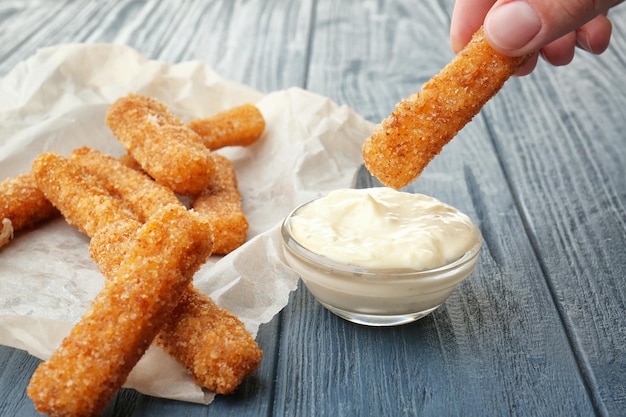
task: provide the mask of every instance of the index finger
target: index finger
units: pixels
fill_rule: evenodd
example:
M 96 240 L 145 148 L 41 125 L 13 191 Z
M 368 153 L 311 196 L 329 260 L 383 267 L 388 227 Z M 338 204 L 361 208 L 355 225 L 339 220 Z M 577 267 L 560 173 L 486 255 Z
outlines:
M 450 42 L 453 50 L 456 54 L 467 45 L 474 34 L 483 23 L 487 13 L 497 0 L 456 0 L 454 7 L 451 21 L 450 34 Z

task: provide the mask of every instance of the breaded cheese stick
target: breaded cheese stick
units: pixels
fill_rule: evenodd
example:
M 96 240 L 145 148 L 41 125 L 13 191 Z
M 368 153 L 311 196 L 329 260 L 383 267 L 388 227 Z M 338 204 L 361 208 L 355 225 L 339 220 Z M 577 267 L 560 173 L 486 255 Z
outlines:
M 223 147 L 232 146 L 248 146 L 255 142 L 262 134 L 265 128 L 265 121 L 261 113 L 257 107 L 251 104 L 245 104 L 219 113 L 211 117 L 191 120 L 188 124 L 190 128 L 200 135 L 205 146 L 211 150 L 215 150 Z
M 243 380 L 257 370 L 262 360 L 263 352 L 245 326 L 235 315 L 220 307 L 209 297 L 190 284 L 172 313 L 155 339 L 155 343 L 187 369 L 198 385 L 219 394 L 231 394 Z M 126 229 L 123 225 L 112 226 L 96 234 L 91 241 L 90 251 L 105 276 L 113 276 L 128 247 L 128 235 L 132 234 L 132 221 Z M 113 250 L 101 251 L 103 247 L 113 248 Z
M 167 321 L 167 325 L 159 333 L 156 343 L 188 369 L 199 385 L 221 394 L 227 394 L 233 392 L 243 379 L 256 370 L 260 364 L 262 353 L 254 339 L 245 328 L 244 324 L 232 314 L 218 306 L 208 297 L 189 285 L 177 308 Z M 103 191 L 97 182 L 87 189 L 80 180 L 76 185 L 86 202 L 91 203 L 98 197 L 99 204 L 108 206 L 107 210 L 100 209 L 100 212 L 120 211 L 117 216 L 105 216 L 108 220 L 99 225 L 99 229 L 91 236 L 90 253 L 107 279 L 114 277 L 132 242 L 132 238 L 141 223 L 110 194 L 108 203 L 99 198 Z M 79 165 L 56 159 L 57 165 L 66 165 L 63 169 L 55 168 L 52 173 L 65 184 L 70 183 L 72 178 L 87 175 Z M 87 220 L 80 211 L 66 210 L 64 214 L 71 224 L 78 224 Z M 148 217 L 154 214 L 159 208 L 151 205 L 141 209 Z M 82 206 L 76 194 L 65 191 L 63 195 L 72 196 L 72 204 Z M 161 189 L 152 181 L 144 186 L 155 188 L 152 192 Z M 78 228 L 92 230 L 94 227 L 83 227 Z M 210 242 L 210 235 L 206 235 L 205 240 Z M 61 208 L 69 205 L 59 202 Z M 127 196 L 123 194 L 119 196 L 123 199 Z M 93 192 L 97 196 L 89 196 Z
M 113 198 L 107 189 L 100 183 L 98 179 L 91 175 L 83 168 L 66 158 L 51 152 L 39 154 L 33 163 L 33 176 L 39 188 L 50 202 L 63 214 L 67 222 L 76 227 L 88 236 L 92 236 L 99 230 L 110 224 L 115 224 L 136 216 L 125 207 L 121 200 Z
M 182 204 L 171 189 L 154 181 L 144 173 L 128 167 L 113 157 L 87 147 L 82 147 L 70 153 L 70 159 L 99 179 L 107 190 L 123 199 L 124 201 L 139 218 L 143 222 L 155 212 L 157 208 L 170 204 Z
M 115 101 L 110 107 L 106 115 L 106 122 L 116 136 L 126 149 L 139 163 L 146 172 L 158 182 L 170 188 L 175 192 L 184 195 L 195 196 L 208 186 L 214 168 L 210 150 L 205 147 L 200 136 L 184 124 L 180 119 L 170 112 L 164 104 L 155 99 L 135 94 L 130 94 Z
M 220 394 L 231 394 L 242 381 L 260 367 L 263 354 L 258 345 L 243 323 L 234 315 L 219 306 L 209 297 L 197 290 L 193 285 L 189 285 L 174 311 L 168 319 L 156 338 L 155 343 L 187 369 L 198 385 Z M 105 276 L 113 276 L 128 246 L 128 234 L 132 232 L 132 221 L 127 228 L 122 225 L 106 228 L 96 234 L 91 240 L 90 251 Z M 101 250 L 101 248 L 112 248 L 112 250 Z
M 480 110 L 502 87 L 505 82 L 525 63 L 529 56 L 517 57 L 509 57 L 496 52 L 488 45 L 481 27 L 467 46 L 438 74 L 424 84 L 421 91 L 399 102 L 391 115 L 374 128 L 372 135 L 363 144 L 363 156 L 366 168 L 383 184 L 397 189 L 407 185 L 419 176 L 426 166 L 442 149 Z
M 197 384 L 217 393 L 224 394 L 232 393 L 241 382 L 259 367 L 263 353 L 254 339 L 237 317 L 213 302 L 211 298 L 190 286 L 157 337 L 155 342 L 172 356 L 181 362 L 191 373 Z
M 219 394 L 232 394 L 243 380 L 257 370 L 261 363 L 263 352 L 245 326 L 235 315 L 217 305 L 213 300 L 190 284 L 172 313 L 155 339 L 155 343 L 185 367 L 198 385 Z M 99 264 L 106 276 L 111 276 L 118 267 L 120 259 L 124 257 L 124 250 L 128 245 L 128 231 L 118 225 L 114 231 L 106 230 L 97 234 L 92 240 L 90 251 Z M 94 253 L 94 248 L 101 248 L 105 246 L 115 248 L 111 251 Z M 108 272 L 104 272 L 104 268 L 108 268 Z
M 232 393 L 242 380 L 259 367 L 262 352 L 241 321 L 232 314 L 216 305 L 211 299 L 190 285 L 171 317 L 156 339 L 156 343 L 188 369 L 198 384 L 208 389 L 223 394 Z M 86 168 L 93 175 L 104 180 L 105 187 L 114 192 L 140 217 L 150 217 L 159 207 L 174 198 L 174 203 L 179 203 L 171 191 L 149 179 L 144 175 L 122 165 L 118 161 L 99 152 L 87 149 L 81 149 L 72 153 L 71 159 Z M 123 257 L 128 237 L 137 226 L 130 218 L 126 224 L 112 224 L 95 234 L 90 243 L 91 254 L 97 261 L 105 276 L 111 276 Z M 237 185 L 231 162 L 215 154 L 220 179 L 226 189 Z M 213 230 L 216 222 L 214 218 L 207 218 Z
M 38 411 L 52 415 L 65 416 L 98 416 L 125 381 L 129 373 L 148 347 L 164 323 L 170 316 L 190 282 L 194 272 L 209 254 L 210 248 L 205 239 L 209 225 L 198 216 L 179 205 L 169 205 L 162 208 L 139 229 L 115 276 L 109 279 L 88 310 L 50 358 L 37 368 L 28 385 L 27 392 Z
M 119 161 L 124 165 L 128 167 L 141 172 L 145 172 L 141 166 L 130 154 L 127 153 L 119 157 Z
M 48 219 L 58 214 L 58 212 L 38 188 L 32 173 L 27 173 L 18 176 L 6 179 L 0 183 L 0 220 L 2 223 L 2 228 L 0 232 L 0 247 L 7 243 L 12 237 L 14 232 L 23 229 L 34 226 L 38 222 Z
M 238 318 L 226 310 L 220 307 L 209 297 L 199 291 L 191 283 L 154 342 L 168 353 L 188 370 L 198 385 L 220 394 L 231 394 L 242 381 L 259 367 L 263 354 L 255 340 Z M 97 261 L 105 276 L 112 276 L 123 258 L 129 242 L 127 235 L 132 233 L 132 221 L 126 229 L 123 225 L 112 225 L 97 233 L 91 240 L 90 249 L 92 255 Z M 112 248 L 112 250 L 104 250 L 100 248 Z
M 170 318 L 156 339 L 156 343 L 184 366 L 191 374 L 199 385 L 221 394 L 232 393 L 243 380 L 258 368 L 263 354 L 253 337 L 238 318 L 226 310 L 219 307 L 208 297 L 190 285 Z M 128 225 L 120 224 L 110 224 L 94 235 L 90 244 L 90 251 L 105 276 L 111 276 L 123 258 L 129 235 L 136 226 L 131 218 Z M 138 200 L 130 205 L 134 211 L 140 212 L 149 217 L 157 207 L 149 203 L 140 208 L 142 201 Z M 159 193 L 160 189 L 155 182 L 142 182 L 142 186 L 146 188 L 145 193 Z M 119 197 L 125 200 L 134 187 L 126 187 Z M 226 172 L 227 182 L 235 182 L 234 172 Z M 217 165 L 222 173 L 221 165 L 225 162 L 232 167 L 229 161 L 222 157 Z M 98 175 L 99 165 L 94 167 L 94 175 Z M 207 218 L 213 229 L 213 219 Z
M 235 169 L 231 161 L 219 154 L 212 154 L 215 161 L 215 171 L 210 185 L 192 202 L 191 207 L 197 212 L 208 219 L 213 226 L 214 238 L 213 254 L 227 254 L 242 245 L 245 241 L 249 225 L 243 212 Z

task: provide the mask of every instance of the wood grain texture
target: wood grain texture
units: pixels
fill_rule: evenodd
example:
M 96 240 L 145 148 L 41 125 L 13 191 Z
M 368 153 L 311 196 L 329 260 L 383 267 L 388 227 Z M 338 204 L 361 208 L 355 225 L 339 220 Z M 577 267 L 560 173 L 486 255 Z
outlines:
M 136 49 L 147 58 L 176 62 L 198 60 L 207 63 L 222 76 L 267 92 L 304 84 L 306 58 L 310 31 L 312 1 L 290 2 L 271 0 L 266 2 L 244 1 L 148 0 L 61 1 L 28 0 L 0 2 L 0 15 L 8 24 L 2 28 L 6 42 L 0 49 L 0 74 L 6 73 L 18 63 L 34 54 L 41 48 L 66 43 L 124 43 Z M 277 45 L 271 49 L 266 45 Z
M 452 3 L 446 0 L 428 1 L 399 0 L 395 1 L 351 1 L 343 2 L 323 1 L 317 2 L 314 38 L 311 44 L 311 55 L 306 88 L 329 97 L 341 104 L 348 104 L 366 119 L 376 122 L 389 115 L 398 101 L 412 92 L 418 91 L 421 85 L 429 79 L 452 59 L 453 53 L 448 45 L 449 18 Z
M 459 136 L 429 168 L 429 172 L 409 188 L 432 194 L 441 189 L 423 186 L 428 176 L 454 173 L 455 166 L 465 165 L 466 180 L 471 173 L 476 184 L 469 189 L 479 215 L 517 212 L 522 228 L 510 228 L 511 219 L 495 219 L 481 228 L 488 240 L 499 239 L 499 244 L 489 245 L 490 253 L 502 260 L 516 253 L 503 238 L 524 235 L 521 240 L 528 239 L 539 270 L 546 284 L 542 294 L 549 293 L 564 326 L 575 361 L 580 367 L 585 388 L 598 415 L 622 415 L 626 398 L 626 376 L 614 369 L 624 369 L 626 360 L 625 281 L 626 206 L 624 112 L 626 90 L 622 89 L 626 46 L 623 23 L 626 10 L 617 7 L 610 15 L 616 24 L 610 49 L 600 57 L 579 52 L 573 64 L 563 68 L 555 68 L 542 63 L 532 76 L 511 81 L 499 96 L 487 105 L 480 118 L 486 125 L 481 135 L 493 142 L 493 150 L 486 149 L 479 152 L 463 151 L 455 158 L 454 149 L 470 136 L 478 121 Z M 484 191 L 495 192 L 491 182 L 499 165 L 492 166 L 495 171 L 473 172 L 477 161 L 481 162 L 493 151 L 498 159 L 507 187 L 497 191 L 498 201 L 491 201 Z M 528 270 L 510 270 L 511 277 L 518 279 L 528 275 Z M 444 157 L 453 165 L 438 172 L 437 166 L 444 163 Z M 565 383 L 559 396 L 568 397 L 568 387 Z M 545 317 L 533 317 L 545 327 Z M 509 210 L 503 204 L 510 192 Z M 347 100 L 359 100 L 359 93 Z M 389 90 L 399 83 L 391 81 Z M 332 95 L 336 88 L 324 92 Z M 487 187 L 483 184 L 488 176 Z M 505 226 L 510 229 L 496 230 Z
M 612 47 L 600 57 L 579 54 L 572 65 L 561 68 L 551 68 L 543 65 L 517 89 L 504 94 L 499 106 L 490 106 L 485 116 L 490 125 L 495 146 L 500 156 L 505 173 L 525 222 L 525 227 L 565 326 L 598 412 L 602 415 L 621 415 L 626 409 L 626 374 L 614 370 L 626 368 L 626 322 L 623 315 L 626 310 L 626 167 L 626 122 L 622 111 L 626 103 L 626 90 L 616 86 L 624 84 L 623 65 L 626 58 L 626 40 L 623 26 L 614 29 Z M 612 15 L 616 21 L 624 21 L 626 10 L 618 7 Z
M 26 388 L 30 376 L 34 371 L 39 361 L 22 351 L 9 348 L 4 346 L 0 346 L 0 391 L 2 394 L 0 397 L 0 416 L 35 416 L 39 415 L 34 409 L 32 402 L 26 395 Z
M 220 396 L 209 407 L 149 397 L 123 389 L 107 409 L 105 416 L 456 416 L 564 416 L 577 415 L 622 416 L 626 407 L 626 286 L 626 89 L 626 7 L 620 6 L 611 13 L 614 26 L 612 47 L 600 57 L 579 53 L 571 65 L 558 69 L 541 64 L 531 76 L 512 80 L 406 190 L 432 195 L 468 213 L 479 224 L 485 241 L 476 273 L 460 286 L 439 310 L 414 324 L 388 330 L 351 325 L 324 310 L 303 286 L 294 292 L 284 312 L 259 330 L 257 339 L 265 354 L 260 370 L 232 396 Z M 6 0 L 0 2 L 0 76 L 43 47 L 72 42 L 128 44 L 149 58 L 177 62 L 200 59 L 225 77 L 267 92 L 294 86 L 303 87 L 350 106 L 374 123 L 389 115 L 397 101 L 414 92 L 452 58 L 448 37 L 452 0 L 422 1 L 401 0 L 213 1 L 185 0 Z M 0 416 L 37 416 L 24 389 L 38 361 L 24 352 L 0 346 L 0 410 Z M 358 178 L 357 187 L 379 185 L 363 169 Z

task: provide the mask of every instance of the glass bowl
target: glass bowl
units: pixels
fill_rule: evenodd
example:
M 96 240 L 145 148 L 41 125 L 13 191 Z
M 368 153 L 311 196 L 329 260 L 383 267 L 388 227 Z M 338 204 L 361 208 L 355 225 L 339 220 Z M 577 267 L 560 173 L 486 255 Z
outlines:
M 293 237 L 290 220 L 305 206 L 310 203 L 305 203 L 291 212 L 284 221 L 281 228 L 284 255 L 289 266 L 299 275 L 308 289 L 323 306 L 333 313 L 351 322 L 372 326 L 391 326 L 409 323 L 424 317 L 439 307 L 459 284 L 469 276 L 475 268 L 482 241 L 481 233 L 477 231 L 475 241 L 469 250 L 456 260 L 440 267 L 425 270 L 364 268 L 359 266 L 335 261 L 306 248 Z

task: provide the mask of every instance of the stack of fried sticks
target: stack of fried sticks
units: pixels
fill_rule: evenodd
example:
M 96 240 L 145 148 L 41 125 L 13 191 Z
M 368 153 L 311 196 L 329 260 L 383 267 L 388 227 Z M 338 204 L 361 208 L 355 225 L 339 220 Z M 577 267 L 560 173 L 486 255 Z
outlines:
M 0 183 L 2 233 L 5 243 L 18 231 L 60 214 L 71 224 L 90 237 L 90 253 L 107 281 L 87 311 L 54 353 L 35 370 L 27 390 L 38 411 L 51 415 L 68 416 L 99 415 L 124 383 L 133 367 L 153 342 L 185 366 L 198 384 L 206 389 L 224 394 L 230 393 L 260 365 L 262 352 L 241 321 L 193 287 L 192 276 L 212 254 L 226 255 L 244 243 L 249 225 L 243 212 L 234 166 L 227 158 L 212 151 L 225 146 L 246 146 L 255 142 L 263 133 L 266 123 L 256 106 L 246 104 L 208 118 L 184 123 L 156 99 L 135 94 L 117 99 L 107 111 L 106 122 L 129 153 L 118 159 L 86 147 L 76 149 L 68 158 L 52 152 L 41 153 L 32 164 L 32 171 Z M 188 209 L 179 196 L 186 196 L 191 203 Z

